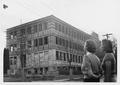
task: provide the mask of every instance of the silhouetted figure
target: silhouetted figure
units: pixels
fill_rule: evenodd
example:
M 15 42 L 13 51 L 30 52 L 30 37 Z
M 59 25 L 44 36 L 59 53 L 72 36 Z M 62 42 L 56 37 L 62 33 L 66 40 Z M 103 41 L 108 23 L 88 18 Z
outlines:
M 105 55 L 102 62 L 101 66 L 103 70 L 104 74 L 103 72 L 104 76 L 104 82 L 111 82 L 115 81 L 114 78 L 115 78 L 116 66 L 116 61 L 113 53 L 112 46 L 112 42 L 109 40 L 104 39 L 103 41 L 102 39 L 102 45 L 101 46 L 103 50 L 105 53 Z
M 83 58 L 83 62 L 81 68 L 82 72 L 84 75 L 84 82 L 99 82 L 100 78 L 99 79 L 101 71 L 100 65 L 100 61 L 98 57 L 94 54 L 96 50 L 96 46 L 94 41 L 92 40 L 88 40 L 85 42 L 84 49 L 85 53 L 86 53 Z

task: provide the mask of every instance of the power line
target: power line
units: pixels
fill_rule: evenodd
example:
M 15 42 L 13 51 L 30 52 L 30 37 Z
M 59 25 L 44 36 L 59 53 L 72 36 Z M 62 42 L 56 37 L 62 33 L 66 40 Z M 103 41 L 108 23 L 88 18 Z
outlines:
M 39 0 L 40 2 L 39 3 L 51 11 L 55 11 L 53 8 L 41 0 Z M 29 1 L 30 3 L 34 3 L 32 1 L 32 0 L 31 1 L 31 2 L 30 1 L 30 0 Z M 38 9 L 38 8 L 37 7 L 37 9 Z M 41 11 L 41 10 L 40 9 L 40 11 Z
M 24 3 L 24 5 L 20 2 L 17 1 L 19 0 L 16 0 L 16 2 L 19 6 L 24 8 L 28 10 L 29 10 L 29 12 L 35 15 L 39 16 L 41 15 L 37 13 L 33 13 L 35 12 L 33 9 L 31 12 L 31 10 L 28 5 L 27 7 Z M 21 5 L 20 6 L 20 4 L 21 4 Z
M 25 8 L 27 7 L 28 8 L 29 6 L 31 12 L 33 13 L 33 12 L 36 12 L 38 16 L 41 15 L 38 12 L 41 11 L 41 9 L 39 9 L 39 7 L 37 8 L 37 10 L 32 8 L 30 8 L 30 7 L 33 7 L 33 5 L 31 5 L 25 2 L 24 6 Z M 43 2 L 39 3 L 51 11 L 55 11 L 49 6 L 46 3 Z M 32 1 L 31 3 L 33 3 Z M 33 10 L 31 11 L 31 9 Z M 30 0 L 29 0 L 30 3 Z M 27 6 L 25 7 L 25 6 Z M 20 2 L 20 1 L 19 2 Z M 35 10 L 36 10 L 36 11 Z
M 42 1 L 39 0 L 42 4 L 44 6 L 50 10 L 52 11 L 56 11 L 54 9 L 47 4 L 41 0 Z

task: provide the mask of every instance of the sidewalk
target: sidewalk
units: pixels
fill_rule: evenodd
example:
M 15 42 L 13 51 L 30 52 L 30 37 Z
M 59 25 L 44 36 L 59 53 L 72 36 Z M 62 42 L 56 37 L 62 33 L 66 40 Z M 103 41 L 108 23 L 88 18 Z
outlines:
M 72 80 L 70 80 L 70 76 L 68 75 L 69 76 L 61 75 L 62 76 L 58 76 L 60 77 L 54 80 L 52 80 L 56 82 L 69 81 L 73 81 L 78 80 L 78 81 L 82 80 L 83 76 L 81 75 L 74 75 L 72 76 Z
M 45 79 L 49 77 L 47 77 L 44 79 L 41 77 L 36 78 L 26 79 L 23 81 L 22 77 L 17 77 L 19 78 L 13 77 L 5 76 L 3 81 L 6 82 L 36 82 L 45 81 L 58 82 L 69 81 L 81 81 L 83 77 L 83 75 L 72 75 L 71 77 L 73 78 L 70 80 L 70 76 L 69 75 L 60 75 L 52 79 Z

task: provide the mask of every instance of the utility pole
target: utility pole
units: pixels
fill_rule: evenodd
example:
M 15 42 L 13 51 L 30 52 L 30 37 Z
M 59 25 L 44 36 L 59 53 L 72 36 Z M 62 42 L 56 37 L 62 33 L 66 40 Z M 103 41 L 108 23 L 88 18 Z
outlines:
M 106 34 L 102 36 L 106 36 L 108 41 L 109 36 L 113 34 L 111 32 L 110 34 Z

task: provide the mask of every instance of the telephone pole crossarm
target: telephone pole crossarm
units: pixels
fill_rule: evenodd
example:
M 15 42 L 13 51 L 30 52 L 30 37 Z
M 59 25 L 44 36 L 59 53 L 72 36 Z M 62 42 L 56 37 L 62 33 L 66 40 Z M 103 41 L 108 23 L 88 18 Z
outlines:
M 108 34 L 102 35 L 107 37 L 107 40 L 111 34 L 112 36 L 112 33 L 110 33 Z

